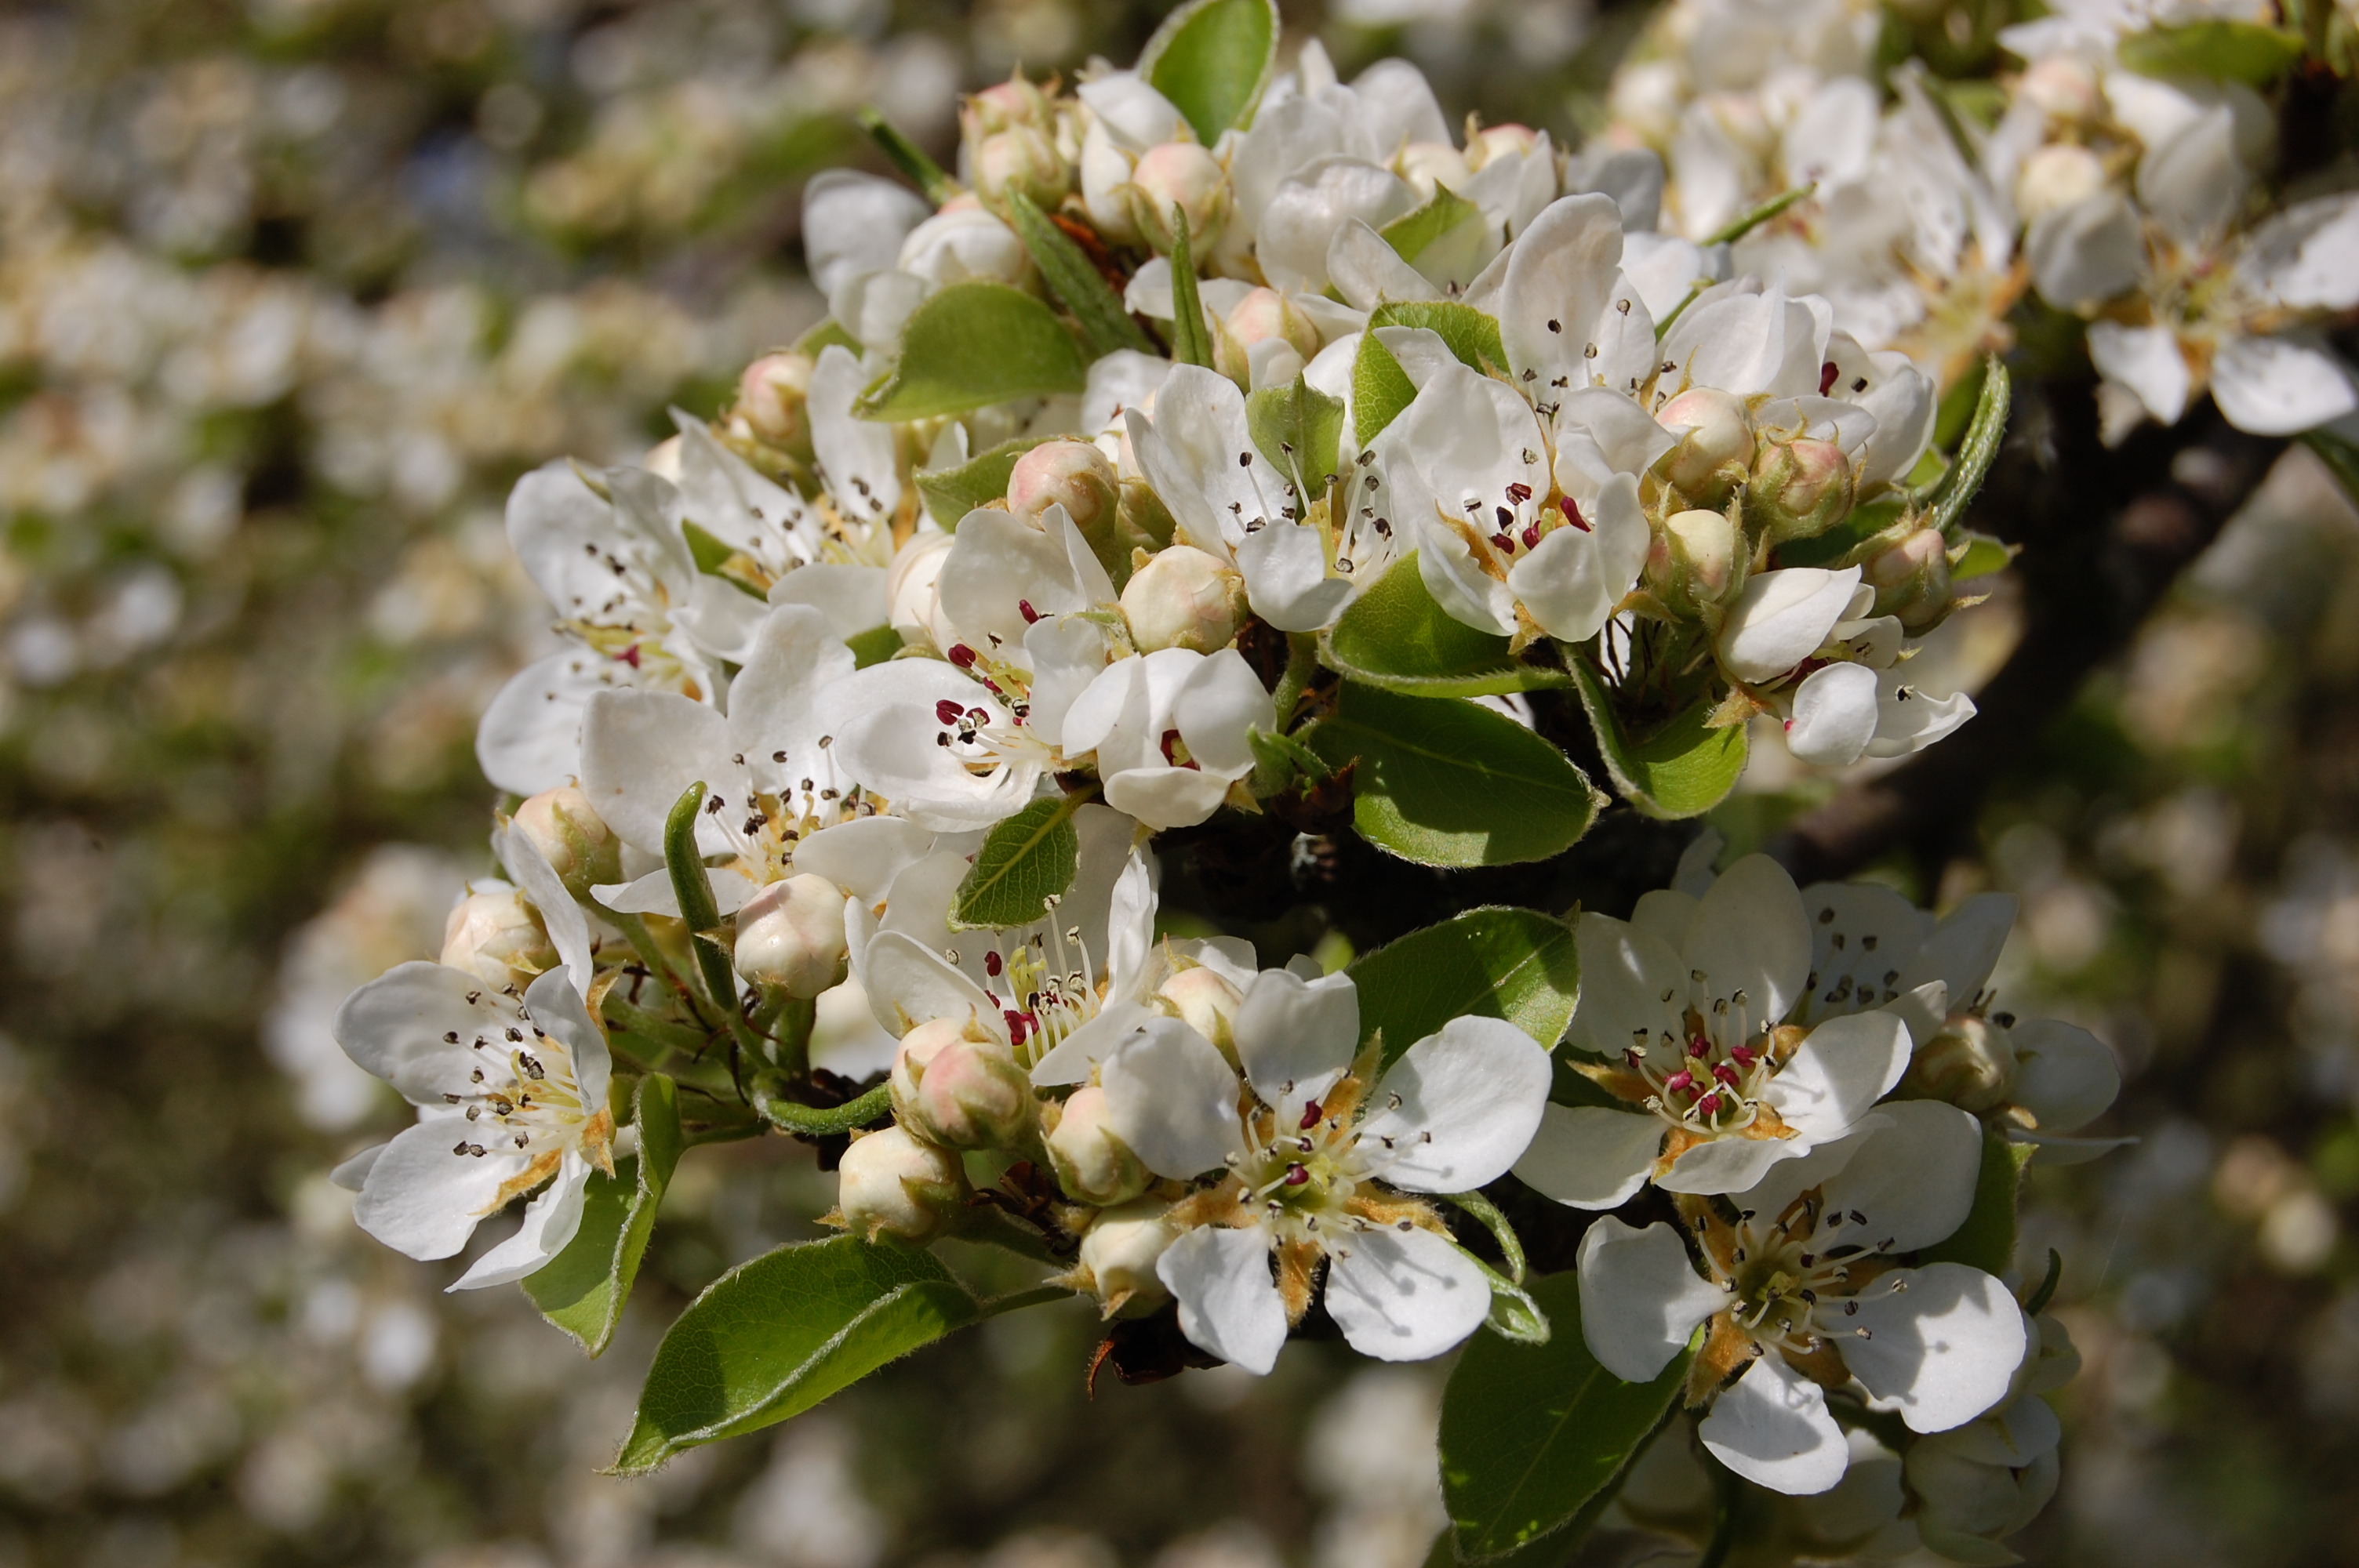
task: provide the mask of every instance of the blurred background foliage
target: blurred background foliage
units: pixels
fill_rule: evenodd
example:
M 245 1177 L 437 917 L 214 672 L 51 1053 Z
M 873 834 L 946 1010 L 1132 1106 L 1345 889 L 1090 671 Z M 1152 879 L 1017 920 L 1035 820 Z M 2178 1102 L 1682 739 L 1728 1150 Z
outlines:
M 623 1337 L 592 1364 L 506 1290 L 465 1296 L 359 1234 L 324 1171 L 401 1117 L 327 1033 L 343 993 L 397 960 L 430 954 L 461 880 L 491 871 L 473 715 L 545 634 L 499 525 L 506 486 L 549 456 L 631 460 L 678 406 L 712 413 L 741 364 L 823 312 L 798 269 L 799 181 L 816 166 L 873 159 L 848 116 L 868 103 L 946 156 L 958 91 L 1134 53 L 1160 7 L 1105 0 L 85 0 L 0 17 L 0 1565 L 385 1564 L 460 1568 L 926 1564 L 990 1568 L 1410 1568 L 1440 1524 L 1431 1445 L 1440 1369 L 1379 1368 L 1311 1342 L 1262 1382 L 1225 1371 L 1087 1390 L 1093 1323 L 1078 1305 L 998 1320 L 774 1433 L 689 1454 L 651 1481 L 603 1478 L 659 1324 L 725 1266 L 811 1229 L 832 1182 L 785 1140 L 702 1151 L 681 1172 Z M 2297 451 L 2028 758 L 1984 803 L 1973 856 L 1884 872 L 1940 903 L 1993 885 L 2026 900 L 1999 980 L 2006 1005 L 2083 1021 L 2119 1052 L 2130 1081 L 2112 1122 L 2142 1141 L 2102 1164 L 2042 1175 L 2024 1247 L 2068 1258 L 2061 1300 L 2089 1369 L 2069 1395 L 2065 1492 L 2021 1545 L 2037 1563 L 2359 1563 L 2359 1257 L 2346 1234 L 2359 1188 L 2359 516 Z M 1449 105 L 1579 138 L 1644 11 L 1571 0 L 1343 0 L 1286 13 L 1350 70 L 1390 51 L 1417 59 Z M 1971 0 L 1896 13 L 1887 26 L 1957 70 L 1984 59 L 1999 12 Z M 1741 846 L 1826 790 L 1766 767 L 1721 822 Z

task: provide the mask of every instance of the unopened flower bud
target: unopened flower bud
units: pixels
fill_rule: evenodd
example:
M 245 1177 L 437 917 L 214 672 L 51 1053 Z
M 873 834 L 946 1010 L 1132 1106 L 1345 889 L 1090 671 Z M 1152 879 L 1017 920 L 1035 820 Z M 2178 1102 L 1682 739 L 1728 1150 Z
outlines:
M 738 975 L 758 987 L 777 988 L 798 999 L 812 999 L 843 981 L 849 970 L 843 894 L 829 879 L 807 872 L 765 887 L 738 911 L 734 961 Z
M 1035 1106 L 1030 1083 L 1008 1045 L 956 1019 L 938 1019 L 915 1029 L 901 1042 L 890 1075 L 891 1096 L 897 1116 L 929 1140 L 954 1149 L 1004 1148 L 1018 1141 L 1031 1125 Z
M 1744 514 L 1748 525 L 1758 523 L 1772 544 L 1818 536 L 1848 515 L 1854 495 L 1852 464 L 1841 448 L 1830 442 L 1803 438 L 1765 446 L 1756 459 L 1747 490 Z
M 2103 190 L 2107 183 L 2103 164 L 2093 151 L 2077 144 L 2059 143 L 2041 146 L 2027 157 L 2017 175 L 2014 195 L 2020 221 L 2027 224 L 2050 212 L 2068 207 Z
M 1689 499 L 1712 505 L 1724 500 L 1731 488 L 1745 481 L 1756 454 L 1756 443 L 1745 401 L 1717 388 L 1693 388 L 1671 399 L 1656 416 L 1667 430 L 1688 427 L 1674 448 L 1660 460 L 1659 471 Z
M 452 908 L 446 922 L 440 963 L 473 974 L 495 988 L 513 987 L 520 993 L 528 988 L 534 979 L 560 961 L 538 914 L 517 891 L 508 890 L 472 893 Z
M 1232 1023 L 1242 1002 L 1242 991 L 1212 968 L 1199 967 L 1180 971 L 1165 981 L 1156 995 L 1164 1007 L 1217 1048 L 1234 1065 L 1237 1059 Z
M 1168 1218 L 1168 1205 L 1142 1198 L 1100 1213 L 1082 1239 L 1078 1261 L 1090 1272 L 1097 1297 L 1109 1315 L 1150 1311 L 1169 1297 L 1155 1270 L 1161 1254 L 1178 1238 L 1179 1230 Z
M 1944 1100 L 1973 1114 L 1993 1108 L 2006 1099 L 2015 1079 L 2017 1057 L 2006 1028 L 1971 1015 L 1950 1020 L 1942 1033 L 1916 1051 L 1901 1091 L 1920 1098 Z
M 939 580 L 954 539 L 949 532 L 927 530 L 913 535 L 895 555 L 886 573 L 889 625 L 908 643 L 931 645 L 938 651 L 945 651 L 956 638 L 948 634 L 940 615 Z M 954 526 L 958 519 L 951 518 L 948 525 Z
M 2095 70 L 2089 63 L 2068 54 L 2050 54 L 2030 63 L 2017 81 L 2017 94 L 2051 118 L 2065 121 L 2083 121 L 2094 117 L 2103 105 L 2103 96 Z
M 1073 169 L 1058 153 L 1052 139 L 1043 129 L 1020 124 L 986 136 L 973 147 L 972 171 L 976 191 L 992 206 L 1003 205 L 1011 194 L 1021 193 L 1046 211 L 1054 211 L 1071 188 Z
M 1018 75 L 1006 81 L 990 86 L 967 98 L 961 108 L 962 135 L 970 142 L 1020 127 L 1048 130 L 1054 118 L 1054 104 L 1042 89 Z
M 1060 1120 L 1044 1141 L 1060 1186 L 1074 1201 L 1102 1207 L 1124 1202 L 1143 1193 L 1150 1178 L 1139 1159 L 1110 1127 L 1105 1096 L 1099 1087 L 1079 1088 L 1064 1104 Z
M 1158 252 L 1168 252 L 1173 242 L 1172 215 L 1175 206 L 1185 213 L 1189 228 L 1191 253 L 1201 256 L 1211 249 L 1226 217 L 1231 200 L 1225 172 L 1207 150 L 1190 142 L 1169 142 L 1149 149 L 1133 168 L 1128 191 L 1132 220 Z
M 1938 530 L 1925 527 L 1874 557 L 1865 566 L 1863 580 L 1875 590 L 1874 614 L 1898 618 L 1903 630 L 1913 634 L 1930 631 L 1946 618 L 1954 602 L 1946 541 Z
M 1445 143 L 1412 143 L 1404 146 L 1397 161 L 1397 173 L 1412 188 L 1420 202 L 1433 200 L 1438 187 L 1462 191 L 1471 176 L 1467 158 L 1454 147 Z
M 1050 505 L 1060 504 L 1082 535 L 1096 547 L 1101 539 L 1113 540 L 1119 486 L 1114 466 L 1095 443 L 1075 438 L 1057 438 L 1041 443 L 1018 458 L 1009 476 L 1006 499 L 1010 512 L 1022 520 L 1037 523 Z
M 839 1162 L 839 1212 L 847 1229 L 871 1244 L 886 1238 L 921 1245 L 941 1233 L 967 1201 L 967 1187 L 962 1164 L 955 1153 L 916 1138 L 897 1125 L 853 1139 Z
M 1692 617 L 1724 601 L 1736 588 L 1737 532 L 1724 514 L 1706 510 L 1689 510 L 1671 514 L 1654 535 L 1645 570 L 1647 587 L 1676 612 Z
M 1484 128 L 1469 137 L 1463 158 L 1469 170 L 1479 170 L 1495 157 L 1526 156 L 1535 151 L 1538 142 L 1538 133 L 1527 126 L 1514 122 Z
M 592 887 L 621 881 L 620 840 L 598 816 L 585 794 L 570 784 L 532 795 L 519 806 L 513 818 L 514 829 L 523 834 L 548 861 L 570 894 L 578 900 L 589 899 Z
M 740 375 L 737 401 L 731 414 L 753 438 L 807 462 L 813 454 L 807 403 L 809 387 L 814 367 L 808 356 L 789 351 L 766 355 L 752 362 Z
M 1244 578 L 1233 568 L 1204 551 L 1177 544 L 1155 556 L 1133 576 L 1122 592 L 1120 603 L 1136 645 L 1143 653 L 1180 646 L 1208 654 L 1228 645 L 1247 615 Z
M 1265 287 L 1254 289 L 1238 301 L 1222 323 L 1215 349 L 1215 368 L 1241 384 L 1249 380 L 1253 348 L 1264 342 L 1283 341 L 1293 351 L 1294 357 L 1305 364 L 1318 353 L 1321 342 L 1315 324 L 1279 292 Z

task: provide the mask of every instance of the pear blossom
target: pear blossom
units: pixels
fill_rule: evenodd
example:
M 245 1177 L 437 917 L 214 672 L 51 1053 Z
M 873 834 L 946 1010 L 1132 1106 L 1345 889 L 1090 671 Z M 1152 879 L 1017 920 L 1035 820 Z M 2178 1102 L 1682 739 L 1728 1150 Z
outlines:
M 419 1108 L 418 1124 L 340 1168 L 339 1178 L 356 1185 L 355 1219 L 370 1235 L 415 1259 L 451 1257 L 464 1246 L 479 1222 L 538 1186 L 516 1232 L 479 1258 L 451 1289 L 472 1289 L 512 1281 L 540 1269 L 571 1241 L 582 1219 L 587 1179 L 593 1169 L 611 1174 L 614 1123 L 606 1103 L 610 1066 L 606 1044 L 568 968 L 550 969 L 520 998 L 466 971 L 434 963 L 405 963 L 354 992 L 337 1015 L 335 1037 L 356 1064 L 389 1082 Z
M 1574 1044 L 1596 1055 L 1586 1075 L 1630 1108 L 1550 1105 L 1516 1173 L 1534 1188 L 1573 1207 L 1616 1207 L 1650 1180 L 1666 1191 L 1706 1195 L 1745 1190 L 1776 1166 L 1849 1136 L 1908 1069 L 1909 1036 L 1903 1018 L 1888 1011 L 1860 1011 L 1806 1027 L 1786 1022 L 1810 981 L 1810 936 L 1799 894 L 1785 871 L 1764 855 L 1742 859 L 1699 898 L 1668 890 L 1647 893 L 1629 922 L 1583 913 L 1575 930 L 1583 983 L 1571 1027 Z
M 1584 1233 L 1578 1260 L 1584 1338 L 1603 1367 L 1626 1380 L 1650 1380 L 1708 1324 L 1690 1386 L 1712 1401 L 1697 1432 L 1706 1449 L 1738 1476 L 1776 1491 L 1806 1496 L 1832 1489 L 1849 1468 L 1850 1444 L 1828 1409 L 1828 1390 L 1852 1390 L 1871 1408 L 1897 1412 L 1911 1433 L 1940 1433 L 1962 1426 L 2006 1399 L 2029 1344 L 2026 1314 L 1998 1280 L 1960 1262 L 1905 1265 L 1903 1256 L 1948 1237 L 1971 1210 L 1982 1139 L 1974 1119 L 1952 1107 L 1910 1100 L 1879 1109 L 1877 1122 L 1771 1171 L 1761 1183 L 1729 1198 L 1736 1217 L 1690 1199 L 1680 1212 L 1698 1246 L 1694 1260 L 1678 1227 L 1659 1221 L 1637 1229 L 1606 1216 Z

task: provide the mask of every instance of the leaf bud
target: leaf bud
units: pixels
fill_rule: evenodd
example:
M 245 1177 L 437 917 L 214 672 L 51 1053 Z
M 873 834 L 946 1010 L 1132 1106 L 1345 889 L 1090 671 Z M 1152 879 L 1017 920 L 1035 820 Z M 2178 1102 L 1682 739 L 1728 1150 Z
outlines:
M 1680 433 L 1678 444 L 1659 460 L 1658 471 L 1687 498 L 1702 504 L 1719 504 L 1734 486 L 1745 480 L 1756 453 L 1756 442 L 1745 401 L 1720 389 L 1699 387 L 1678 395 L 1659 410 L 1656 418 L 1668 430 Z
M 1091 1275 L 1093 1291 L 1108 1315 L 1152 1311 L 1169 1297 L 1155 1270 L 1161 1254 L 1180 1235 L 1169 1219 L 1168 1205 L 1142 1198 L 1100 1213 L 1082 1239 L 1078 1261 Z
M 1179 646 L 1208 654 L 1230 644 L 1246 616 L 1246 592 L 1243 578 L 1234 568 L 1206 552 L 1183 545 L 1175 545 L 1158 553 L 1135 573 L 1122 591 L 1120 603 L 1136 646 L 1144 653 Z
M 473 974 L 495 988 L 513 988 L 519 993 L 528 989 L 534 979 L 560 962 L 538 914 L 519 892 L 510 888 L 471 893 L 452 907 L 446 923 L 440 963 Z
M 1695 616 L 1725 601 L 1740 585 L 1736 571 L 1738 543 L 1736 529 L 1723 514 L 1703 510 L 1687 510 L 1670 515 L 1655 533 L 1645 568 L 1647 585 L 1664 603 L 1681 615 Z
M 579 901 L 590 899 L 592 887 L 622 881 L 619 839 L 596 814 L 586 794 L 569 784 L 540 793 L 523 801 L 513 816 L 513 827 L 523 834 L 545 858 L 570 894 Z
M 1201 966 L 1182 970 L 1165 981 L 1155 995 L 1163 1007 L 1219 1049 L 1233 1065 L 1238 1062 L 1232 1024 L 1244 998 L 1240 989 L 1214 969 Z
M 1104 1091 L 1094 1086 L 1079 1088 L 1065 1101 L 1055 1127 L 1046 1135 L 1046 1147 L 1060 1186 L 1075 1201 L 1102 1207 L 1122 1203 L 1143 1193 L 1150 1178 L 1139 1159 L 1111 1128 Z
M 766 886 L 738 911 L 734 961 L 738 975 L 758 987 L 776 988 L 795 998 L 810 1000 L 843 982 L 849 969 L 844 915 L 844 895 L 832 881 L 807 872 Z
M 732 426 L 742 425 L 747 436 L 808 463 L 813 456 L 807 395 L 814 366 L 809 357 L 789 351 L 757 357 L 741 373 L 736 402 L 729 416 Z
M 1916 1051 L 1901 1092 L 1923 1098 L 1940 1099 L 1977 1115 L 2005 1102 L 2016 1078 L 2017 1057 L 2007 1029 L 1985 1019 L 1966 1015 L 1951 1019 L 1936 1037 Z
M 894 1126 L 853 1139 L 839 1162 L 839 1213 L 847 1229 L 871 1244 L 886 1238 L 920 1246 L 941 1233 L 965 1204 L 969 1193 L 962 1162 L 957 1154 L 912 1136 L 903 1127 Z
M 1863 579 L 1876 591 L 1873 614 L 1897 618 L 1904 631 L 1919 635 L 1934 628 L 1950 614 L 1953 600 L 1946 540 L 1937 529 L 1926 528 L 1916 531 L 1868 560 Z
M 896 1054 L 890 1076 L 890 1092 L 897 1116 L 926 1138 L 951 1149 L 1006 1148 L 1019 1141 L 1032 1126 L 1035 1104 L 1029 1081 L 1006 1044 L 984 1033 L 965 1020 L 938 1019 L 919 1026 L 904 1038 Z
M 1206 149 L 1191 142 L 1167 142 L 1151 148 L 1136 161 L 1126 192 L 1132 221 L 1156 251 L 1169 253 L 1175 238 L 1170 220 L 1175 206 L 1187 216 L 1191 253 L 1200 257 L 1211 250 L 1226 218 L 1231 200 L 1225 171 Z
M 1843 520 L 1850 511 L 1854 494 L 1852 464 L 1842 449 L 1828 441 L 1803 438 L 1764 445 L 1757 457 L 1747 486 L 1745 516 L 1749 525 L 1757 520 L 1773 544 L 1817 536 Z

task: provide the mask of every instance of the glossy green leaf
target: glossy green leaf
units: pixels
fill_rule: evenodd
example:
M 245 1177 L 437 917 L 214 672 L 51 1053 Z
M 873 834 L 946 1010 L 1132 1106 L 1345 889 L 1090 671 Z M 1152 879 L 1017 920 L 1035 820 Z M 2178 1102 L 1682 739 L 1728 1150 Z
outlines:
M 2023 1173 L 2036 1150 L 2034 1145 L 2008 1141 L 1996 1130 L 1986 1130 L 1973 1208 L 1956 1232 L 1920 1253 L 1921 1261 L 1958 1261 L 1998 1276 L 2011 1266 L 2016 1248 L 2019 1189 Z
M 1339 691 L 1336 710 L 1309 731 L 1308 743 L 1333 768 L 1357 758 L 1353 782 L 1353 825 L 1364 838 L 1402 858 L 1430 866 L 1498 865 L 1544 859 L 1569 847 L 1585 833 L 1604 798 L 1554 745 L 1494 709 L 1459 698 L 1416 698 L 1347 681 Z
M 1017 398 L 1081 392 L 1085 389 L 1087 362 L 1071 334 L 1044 301 L 1004 283 L 973 280 L 945 287 L 920 305 L 904 326 L 899 359 L 893 370 L 863 395 L 854 410 L 862 418 L 897 422 L 958 413 Z
M 1354 681 L 1405 695 L 1433 697 L 1471 697 L 1571 687 L 1574 678 L 1565 670 L 1521 662 L 1509 655 L 1510 639 L 1476 629 L 1447 614 L 1434 600 L 1421 578 L 1416 551 L 1396 560 L 1379 579 L 1353 600 L 1322 638 L 1321 662 Z
M 1359 996 L 1363 1033 L 1383 1030 L 1386 1060 L 1396 1059 L 1418 1041 L 1436 1033 L 1452 1018 L 1468 1015 L 1502 1018 L 1522 1029 L 1542 1046 L 1554 1049 L 1571 1021 L 1579 991 L 1579 965 L 1573 930 L 1567 923 L 1534 910 L 1491 906 L 1467 911 L 1364 956 L 1349 967 Z
M 1376 330 L 1387 326 L 1421 328 L 1436 331 L 1462 362 L 1483 373 L 1506 370 L 1507 363 L 1496 319 L 1473 307 L 1451 301 L 1405 301 L 1382 304 L 1370 315 L 1368 330 L 1371 338 Z
M 1156 347 L 1130 315 L 1122 299 L 1078 244 L 1021 191 L 1012 191 L 1007 200 L 1010 222 L 1049 287 L 1072 314 L 1082 330 L 1090 357 L 1093 360 L 1124 349 L 1153 353 Z
M 1306 496 L 1315 495 L 1337 469 L 1344 406 L 1342 400 L 1310 386 L 1299 373 L 1290 385 L 1266 387 L 1246 397 L 1246 425 L 1254 444 L 1268 461 L 1299 482 Z
M 1983 482 L 2005 437 L 2011 404 L 2011 375 L 1995 353 L 1986 359 L 1984 383 L 1976 403 L 1974 414 L 1951 470 L 1934 492 L 1925 524 L 1948 535 L 1958 526 Z
M 2009 566 L 2021 547 L 1971 530 L 1962 530 L 1952 546 L 1951 580 L 1954 584 L 1997 573 Z
M 1747 757 L 1746 728 L 1741 724 L 1714 729 L 1706 726 L 1711 708 L 1700 701 L 1649 733 L 1626 733 L 1603 681 L 1582 657 L 1572 661 L 1576 683 L 1616 791 L 1643 815 L 1665 820 L 1697 816 L 1727 797 L 1743 773 Z
M 1417 388 L 1397 359 L 1372 332 L 1363 333 L 1353 367 L 1354 434 L 1357 444 L 1364 449 L 1415 398 Z
M 949 924 L 951 929 L 996 929 L 1029 925 L 1042 919 L 1047 900 L 1063 895 L 1073 884 L 1080 840 L 1071 819 L 1084 795 L 1038 800 L 991 829 L 954 895 Z
M 671 1079 L 658 1073 L 640 1079 L 633 1119 L 640 1139 L 640 1153 L 616 1161 L 614 1176 L 594 1174 L 590 1178 L 582 1219 L 572 1241 L 548 1264 L 520 1281 L 527 1294 L 550 1322 L 575 1338 L 594 1357 L 609 1345 L 651 1236 L 660 1203 L 682 1150 L 676 1087 Z
M 846 639 L 846 644 L 854 653 L 856 668 L 864 668 L 890 658 L 903 644 L 902 635 L 890 625 L 881 625 L 855 634 Z
M 1463 222 L 1484 221 L 1479 205 L 1438 185 L 1433 198 L 1420 207 L 1385 224 L 1379 232 L 1403 261 L 1413 265 L 1427 250 Z
M 1224 129 L 1248 124 L 1274 69 L 1279 36 L 1279 13 L 1272 0 L 1190 0 L 1166 17 L 1140 53 L 1137 73 L 1176 106 L 1205 146 L 1212 146 Z
M 646 1473 L 684 1449 L 760 1429 L 801 1413 L 864 1376 L 977 1319 L 977 1300 L 930 1253 L 868 1244 L 850 1236 L 817 1242 L 785 1246 L 732 1270 L 709 1287 L 676 1320 L 655 1352 L 632 1428 L 612 1469 L 622 1476 Z
M 2201 77 L 2260 88 L 2269 86 L 2301 57 L 2305 45 L 2299 35 L 2252 22 L 2213 19 L 2154 28 L 2121 38 L 2116 47 L 2116 58 L 2125 69 L 2148 77 Z
M 1210 369 L 1212 365 L 1212 351 L 1201 299 L 1188 222 L 1183 210 L 1175 204 L 1172 214 L 1173 244 L 1169 257 L 1172 279 L 1174 308 L 1172 357 L 1175 362 Z
M 1527 1290 L 1554 1325 L 1545 1345 L 1518 1344 L 1486 1335 L 1470 1341 L 1445 1390 L 1440 1427 L 1440 1457 L 1444 1491 L 1459 1561 L 1477 1563 L 1498 1559 L 1564 1530 L 1614 1487 L 1634 1457 L 1678 1409 L 1690 1355 L 1683 1352 L 1652 1383 L 1626 1384 L 1598 1365 L 1582 1338 L 1577 1275 L 1568 1272 L 1533 1281 Z
M 930 517 L 946 531 L 953 533 L 967 513 L 1005 500 L 1013 468 L 1023 454 L 1040 443 L 1034 439 L 1018 438 L 995 446 L 956 466 L 937 470 L 920 470 L 913 476 Z

